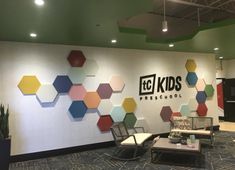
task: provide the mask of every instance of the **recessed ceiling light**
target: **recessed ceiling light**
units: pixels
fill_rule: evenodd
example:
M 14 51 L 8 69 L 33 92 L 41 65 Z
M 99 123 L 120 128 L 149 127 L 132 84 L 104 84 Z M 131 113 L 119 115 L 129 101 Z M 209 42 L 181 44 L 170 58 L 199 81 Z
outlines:
M 30 33 L 30 37 L 34 38 L 38 36 L 37 35 L 36 33 Z
M 223 56 L 220 56 L 219 59 L 223 59 Z
M 34 3 L 39 6 L 43 6 L 44 4 L 44 0 L 34 0 Z
M 218 51 L 219 49 L 220 48 L 216 47 L 215 46 L 214 51 Z
M 117 40 L 116 39 L 112 39 L 111 42 L 113 44 L 117 43 Z
M 169 47 L 174 47 L 174 44 L 172 42 L 170 45 L 169 43 Z

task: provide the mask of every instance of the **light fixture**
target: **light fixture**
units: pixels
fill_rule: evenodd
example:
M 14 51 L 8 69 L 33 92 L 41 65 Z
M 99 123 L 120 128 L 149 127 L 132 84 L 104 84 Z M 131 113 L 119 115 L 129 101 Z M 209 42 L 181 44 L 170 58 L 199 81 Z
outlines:
M 214 51 L 218 51 L 219 49 L 220 48 L 216 47 L 215 46 Z
M 223 56 L 220 56 L 219 59 L 223 59 Z
M 30 33 L 30 37 L 35 38 L 37 37 L 37 34 L 35 33 Z
M 169 47 L 174 47 L 174 44 L 172 42 L 170 45 L 169 43 Z
M 167 32 L 168 31 L 168 27 L 165 14 L 165 0 L 163 0 L 164 5 L 163 6 L 164 10 L 163 8 L 163 15 L 162 28 L 162 32 Z
M 44 0 L 34 0 L 34 3 L 39 6 L 43 6 L 44 4 Z
M 116 39 L 112 39 L 111 42 L 113 44 L 117 43 L 117 40 Z

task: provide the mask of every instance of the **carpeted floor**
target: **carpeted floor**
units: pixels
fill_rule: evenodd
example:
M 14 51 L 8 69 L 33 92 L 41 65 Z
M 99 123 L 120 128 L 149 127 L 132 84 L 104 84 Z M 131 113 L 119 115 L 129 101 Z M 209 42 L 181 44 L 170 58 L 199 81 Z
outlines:
M 48 158 L 29 161 L 13 163 L 10 166 L 10 170 L 84 170 L 122 170 L 127 169 L 144 170 L 184 170 L 189 169 L 193 170 L 200 169 L 223 170 L 231 170 L 235 169 L 235 142 L 232 141 L 235 139 L 235 132 L 226 132 L 218 131 L 215 135 L 215 140 L 214 147 L 211 147 L 207 141 L 202 141 L 202 157 L 196 157 L 180 155 L 172 154 L 163 156 L 163 161 L 156 163 L 151 163 L 150 154 L 150 149 L 139 159 L 134 161 L 120 161 L 114 160 L 107 156 L 103 153 L 112 153 L 115 148 L 108 148 L 89 151 L 71 154 Z M 178 164 L 180 163 L 184 166 Z

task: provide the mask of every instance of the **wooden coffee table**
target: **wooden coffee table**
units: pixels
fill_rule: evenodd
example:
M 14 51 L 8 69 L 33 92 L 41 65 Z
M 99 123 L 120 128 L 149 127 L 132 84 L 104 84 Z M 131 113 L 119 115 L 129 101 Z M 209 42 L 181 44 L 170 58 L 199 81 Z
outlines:
M 181 144 L 180 146 L 176 144 L 170 142 L 168 138 L 160 138 L 151 148 L 151 162 L 156 162 L 154 161 L 159 160 L 160 155 L 163 153 L 187 154 L 200 155 L 201 155 L 201 150 L 200 141 L 197 139 L 196 138 L 195 143 L 192 144 L 192 147 L 187 145 L 183 145 Z

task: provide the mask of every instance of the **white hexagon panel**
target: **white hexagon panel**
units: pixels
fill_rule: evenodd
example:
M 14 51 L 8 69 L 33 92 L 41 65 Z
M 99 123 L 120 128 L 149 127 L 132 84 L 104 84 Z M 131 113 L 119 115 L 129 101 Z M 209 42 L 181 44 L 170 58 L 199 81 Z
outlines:
M 41 85 L 36 94 L 37 97 L 41 103 L 53 103 L 55 100 L 58 94 L 56 90 L 52 84 L 45 84 Z
M 121 77 L 119 76 L 112 76 L 110 81 L 110 85 L 114 93 L 115 92 L 121 92 L 123 89 L 125 85 L 125 84 Z
M 99 68 L 97 62 L 96 61 L 91 59 L 87 59 L 84 65 L 84 71 L 87 76 L 95 76 L 98 71 Z
M 73 84 L 82 84 L 84 81 L 86 77 L 86 76 L 83 69 L 78 67 L 71 67 L 69 71 L 69 74 L 68 75 L 70 79 Z
M 189 101 L 188 105 L 191 112 L 192 111 L 196 111 L 198 106 L 198 102 L 197 102 L 196 98 L 191 98 Z
M 101 100 L 101 101 L 98 107 L 98 110 L 101 116 L 106 115 L 110 115 L 111 111 L 113 107 L 113 106 L 112 102 L 108 99 L 104 99 L 106 100 Z

